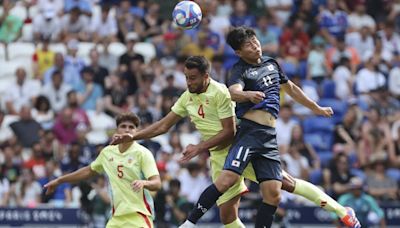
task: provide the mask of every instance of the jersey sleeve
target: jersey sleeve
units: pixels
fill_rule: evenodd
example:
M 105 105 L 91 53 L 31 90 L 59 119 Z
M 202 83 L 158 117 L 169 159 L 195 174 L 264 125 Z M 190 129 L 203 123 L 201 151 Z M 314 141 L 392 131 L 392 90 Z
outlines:
M 145 178 L 146 179 L 159 174 L 156 164 L 155 160 L 152 154 L 148 149 L 144 148 L 143 149 L 143 153 L 141 162 L 142 162 L 141 166 L 142 168 L 142 172 Z
M 237 65 L 234 65 L 231 71 L 231 75 L 228 81 L 228 87 L 229 87 L 235 84 L 239 84 L 243 87 L 245 86 L 244 79 L 243 68 Z
M 104 171 L 103 166 L 104 154 L 103 156 L 104 152 L 104 148 L 99 154 L 95 160 L 90 164 L 91 169 L 96 172 L 99 173 L 103 173 Z
M 280 66 L 276 61 L 277 60 L 271 59 L 267 61 L 271 64 L 272 64 L 272 68 L 271 69 L 275 71 L 276 70 L 279 75 L 279 83 L 282 84 L 287 83 L 289 79 L 288 78 L 287 76 L 283 71 Z M 268 68 L 268 65 L 267 66 Z
M 188 93 L 187 91 L 183 93 L 175 103 L 171 109 L 174 113 L 182 117 L 186 117 L 188 114 L 186 107 L 186 103 L 188 95 Z
M 371 196 L 367 195 L 366 196 L 365 198 L 367 202 L 368 203 L 371 210 L 372 211 L 376 213 L 379 218 L 383 218 L 384 217 L 384 213 L 382 209 L 381 209 L 377 203 Z
M 229 92 L 227 88 L 224 88 L 218 95 L 217 103 L 217 107 L 216 107 L 218 114 L 219 119 L 223 119 L 234 116 L 235 115 L 234 104 L 231 99 L 230 93 Z

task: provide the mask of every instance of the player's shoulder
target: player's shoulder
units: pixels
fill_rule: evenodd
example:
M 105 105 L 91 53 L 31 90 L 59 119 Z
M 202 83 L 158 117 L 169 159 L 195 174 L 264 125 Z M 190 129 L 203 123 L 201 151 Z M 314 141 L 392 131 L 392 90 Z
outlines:
M 119 151 L 118 149 L 118 145 L 108 145 L 104 147 L 100 152 L 100 154 L 107 153 L 115 153 Z
M 134 150 L 134 152 L 139 154 L 143 156 L 153 156 L 152 152 L 147 148 L 139 143 L 135 142 L 133 146 Z
M 267 69 L 269 71 L 272 73 L 275 72 L 279 72 L 281 71 L 280 68 L 279 64 L 274 58 L 267 56 L 263 56 L 262 59 L 262 63 Z
M 210 94 L 211 96 L 218 97 L 220 95 L 229 95 L 229 91 L 226 85 L 224 84 L 211 79 L 210 82 L 210 90 L 209 88 Z

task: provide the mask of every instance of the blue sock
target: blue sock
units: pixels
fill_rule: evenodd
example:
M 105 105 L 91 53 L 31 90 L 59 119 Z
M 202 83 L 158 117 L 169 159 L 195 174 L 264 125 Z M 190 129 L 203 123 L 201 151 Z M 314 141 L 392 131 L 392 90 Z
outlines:
M 274 218 L 274 215 L 277 209 L 277 207 L 272 205 L 267 204 L 263 202 L 258 209 L 255 226 L 255 228 L 269 228 L 273 225 L 272 224 Z
M 193 223 L 196 224 L 199 219 L 215 204 L 218 199 L 223 193 L 219 192 L 215 185 L 213 184 L 204 190 L 195 206 L 192 210 L 189 215 L 188 220 Z

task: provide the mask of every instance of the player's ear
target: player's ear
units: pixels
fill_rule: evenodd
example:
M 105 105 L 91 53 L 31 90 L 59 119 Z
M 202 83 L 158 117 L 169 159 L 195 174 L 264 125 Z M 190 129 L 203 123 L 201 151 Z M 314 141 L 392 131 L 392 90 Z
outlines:
M 242 57 L 241 53 L 242 54 L 240 50 L 235 50 L 235 54 L 239 57 L 241 58 Z

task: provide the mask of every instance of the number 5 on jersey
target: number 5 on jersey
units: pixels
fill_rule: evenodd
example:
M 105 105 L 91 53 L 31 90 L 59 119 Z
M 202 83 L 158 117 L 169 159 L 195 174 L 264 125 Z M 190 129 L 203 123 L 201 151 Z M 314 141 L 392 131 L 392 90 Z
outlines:
M 198 115 L 202 117 L 203 118 L 205 118 L 205 114 L 203 109 L 203 105 L 201 103 L 198 109 Z
M 117 168 L 117 172 L 119 173 L 116 175 L 120 178 L 122 178 L 124 174 L 123 171 L 123 165 L 118 165 Z

